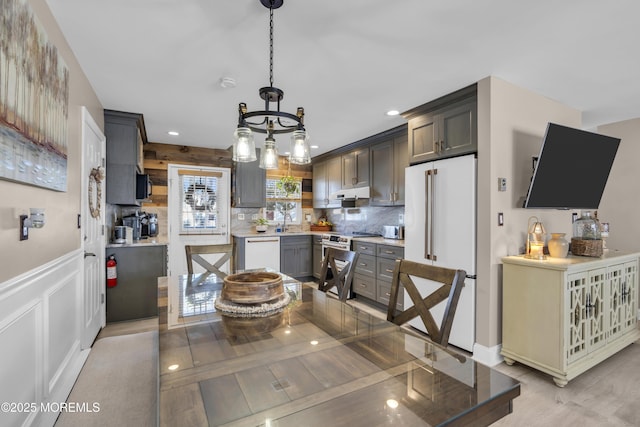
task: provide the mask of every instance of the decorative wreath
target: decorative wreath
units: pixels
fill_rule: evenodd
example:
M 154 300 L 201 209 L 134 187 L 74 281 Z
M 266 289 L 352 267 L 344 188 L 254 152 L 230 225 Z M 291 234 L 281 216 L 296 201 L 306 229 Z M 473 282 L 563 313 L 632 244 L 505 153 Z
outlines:
M 99 218 L 100 216 L 102 193 L 102 188 L 101 183 L 105 176 L 104 173 L 104 169 L 101 167 L 97 167 L 92 169 L 89 176 L 88 187 L 88 200 L 90 213 L 93 218 Z M 96 207 L 93 206 L 93 191 L 94 185 L 97 189 L 96 202 Z

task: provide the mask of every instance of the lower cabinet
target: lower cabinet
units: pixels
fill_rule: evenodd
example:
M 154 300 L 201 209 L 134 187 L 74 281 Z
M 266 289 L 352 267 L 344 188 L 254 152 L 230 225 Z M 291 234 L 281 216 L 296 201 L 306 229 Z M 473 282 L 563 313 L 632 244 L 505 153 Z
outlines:
M 106 248 L 106 255 L 115 255 L 117 266 L 117 286 L 106 289 L 106 322 L 114 322 L 145 318 L 157 316 L 157 278 L 167 275 L 167 247 L 163 245 L 142 245 L 138 246 L 116 247 Z
M 280 239 L 280 271 L 283 273 L 295 278 L 309 277 L 313 275 L 313 267 L 312 236 L 307 235 L 301 236 L 282 236 Z
M 392 281 L 392 275 L 396 259 L 402 259 L 404 256 L 404 248 L 397 246 L 372 243 L 356 239 L 353 242 L 353 250 L 359 253 L 358 261 L 355 270 L 352 288 L 355 294 L 367 298 L 388 307 Z M 398 295 L 397 308 L 402 311 L 403 305 L 404 292 L 401 290 Z
M 637 326 L 639 263 L 640 254 L 610 252 L 599 258 L 572 256 L 565 259 L 554 258 L 547 261 L 528 260 L 520 256 L 503 257 L 503 320 L 502 354 L 507 364 L 512 364 L 517 361 L 551 375 L 558 386 L 563 387 L 569 381 L 637 340 L 640 336 Z
M 322 246 L 322 237 L 319 235 L 313 235 L 312 238 L 313 245 L 312 250 L 313 266 L 312 271 L 313 269 L 313 277 L 319 279 L 320 277 L 323 259 Z

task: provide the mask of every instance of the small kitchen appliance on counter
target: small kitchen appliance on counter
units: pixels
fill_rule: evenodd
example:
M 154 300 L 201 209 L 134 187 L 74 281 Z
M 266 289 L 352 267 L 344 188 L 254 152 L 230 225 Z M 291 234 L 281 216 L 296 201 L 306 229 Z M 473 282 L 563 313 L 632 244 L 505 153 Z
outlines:
M 404 226 L 383 226 L 383 228 L 382 237 L 386 239 L 394 239 L 403 240 L 404 238 Z
M 122 221 L 124 226 L 132 228 L 132 240 L 136 241 L 141 239 L 141 218 L 137 215 L 130 215 L 132 216 L 123 217 Z
M 141 237 L 156 237 L 158 234 L 158 223 L 157 214 L 153 213 L 144 213 L 143 211 L 141 218 Z
M 122 244 L 126 243 L 126 227 L 124 226 L 115 226 L 114 229 L 114 243 L 118 244 Z

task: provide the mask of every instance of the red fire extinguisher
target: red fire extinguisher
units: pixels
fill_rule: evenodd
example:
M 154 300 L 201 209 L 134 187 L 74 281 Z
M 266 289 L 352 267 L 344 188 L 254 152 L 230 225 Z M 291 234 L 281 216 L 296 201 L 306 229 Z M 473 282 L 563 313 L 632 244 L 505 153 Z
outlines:
M 108 288 L 111 288 L 117 286 L 117 263 L 114 255 L 109 255 L 108 259 L 106 263 L 106 283 Z

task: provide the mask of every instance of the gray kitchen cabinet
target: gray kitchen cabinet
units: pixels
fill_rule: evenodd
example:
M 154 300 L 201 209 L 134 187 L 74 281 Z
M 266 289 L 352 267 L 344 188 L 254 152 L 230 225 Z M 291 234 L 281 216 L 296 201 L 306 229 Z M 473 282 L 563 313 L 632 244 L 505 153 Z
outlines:
M 106 202 L 110 204 L 133 206 L 140 206 L 140 201 L 136 199 L 136 189 L 137 175 L 143 173 L 142 162 L 143 164 L 142 146 L 147 140 L 143 115 L 139 114 L 108 110 L 104 110 L 106 145 Z
M 369 164 L 369 147 L 364 147 L 352 151 L 341 156 L 341 189 L 347 189 L 352 188 L 365 187 L 369 185 L 370 177 L 369 173 L 370 169 Z
M 376 301 L 386 306 L 389 304 L 391 286 L 393 278 L 393 272 L 396 260 L 404 258 L 404 248 L 396 246 L 379 244 L 376 247 Z M 402 288 L 398 294 L 398 300 L 396 306 L 398 310 L 404 310 L 404 293 Z
M 295 278 L 309 277 L 313 275 L 313 271 L 312 240 L 310 235 L 305 235 L 301 236 L 280 236 L 280 271 L 283 273 Z
M 375 255 L 376 245 L 372 243 L 357 240 L 353 240 L 352 245 L 352 249 L 359 254 L 354 273 L 354 277 L 352 285 L 352 291 L 358 296 L 362 296 L 372 300 L 376 299 Z
M 352 244 L 353 250 L 359 253 L 359 256 L 355 271 L 353 287 L 352 288 L 354 293 L 387 307 L 389 302 L 392 279 L 392 275 L 396 259 L 402 259 L 404 256 L 404 248 L 397 246 L 371 243 L 363 240 L 354 239 Z M 404 298 L 403 292 L 399 292 L 397 306 L 399 310 L 403 310 L 403 304 Z
M 405 168 L 409 165 L 407 135 L 406 128 L 397 135 L 390 136 L 388 140 L 374 145 L 370 147 L 371 169 L 371 181 L 370 198 L 369 202 L 370 206 L 400 206 L 404 205 L 405 185 Z
M 313 235 L 312 238 L 313 245 L 312 249 L 313 253 L 313 277 L 320 279 L 320 277 L 323 259 L 322 246 L 322 239 L 320 235 Z
M 266 170 L 259 167 L 259 160 L 251 162 L 233 162 L 233 169 L 232 179 L 233 189 L 233 207 L 240 208 L 260 208 L 266 206 Z M 256 149 L 256 154 L 259 159 L 260 156 L 260 149 Z
M 338 200 L 330 200 L 330 195 L 335 192 L 341 189 L 342 178 L 341 169 L 341 156 L 335 156 L 318 163 L 314 163 L 313 168 L 313 208 L 334 208 L 341 207 L 341 202 Z
M 157 316 L 157 278 L 167 276 L 167 245 L 153 245 L 149 244 L 121 247 L 106 247 L 107 256 L 114 254 L 117 264 L 117 286 L 106 289 L 106 322 L 114 322 L 145 318 Z
M 410 165 L 437 159 L 477 152 L 477 106 L 476 85 L 472 85 L 454 93 L 413 109 L 403 114 L 408 120 L 408 152 Z

